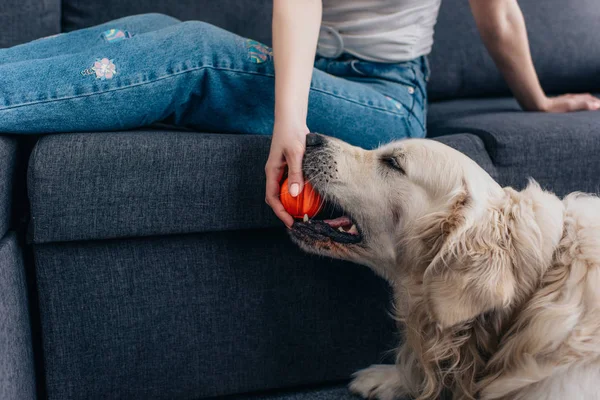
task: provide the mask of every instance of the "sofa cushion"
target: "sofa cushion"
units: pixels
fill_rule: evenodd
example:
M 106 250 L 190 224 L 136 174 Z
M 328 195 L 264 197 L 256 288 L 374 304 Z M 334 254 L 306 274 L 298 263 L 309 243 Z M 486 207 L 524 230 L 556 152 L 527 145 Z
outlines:
M 266 43 L 270 43 L 271 31 L 271 16 L 272 2 L 268 0 L 221 0 L 217 1 L 211 0 L 152 0 L 136 1 L 106 0 L 99 2 L 84 0 L 62 0 L 63 31 L 70 31 L 102 23 L 126 16 L 145 13 L 160 13 L 167 14 L 182 20 L 199 20 L 211 23 L 238 34 L 247 37 Z
M 31 331 L 27 292 L 27 286 L 21 250 L 14 233 L 10 233 L 0 239 L 0 395 L 0 399 L 34 400 L 36 397 L 34 368 Z
M 36 243 L 160 235 L 215 231 L 277 227 L 283 226 L 264 201 L 265 187 L 264 167 L 270 146 L 270 137 L 255 135 L 214 134 L 162 131 L 139 131 L 133 132 L 70 134 L 46 136 L 37 143 L 30 160 L 28 185 L 32 216 L 30 233 L 32 241 Z M 479 138 L 459 136 L 445 141 L 463 151 L 489 169 L 491 165 Z
M 521 111 L 515 100 L 507 99 L 469 100 L 457 100 L 432 104 L 429 111 L 428 132 L 431 137 L 466 132 L 476 135 L 482 140 L 493 163 L 500 183 L 522 188 L 527 182 L 528 177 L 534 178 L 545 187 L 561 195 L 575 191 L 598 192 L 600 185 L 600 165 L 598 161 L 600 150 L 600 112 L 585 112 L 558 114 L 546 113 L 527 113 Z
M 42 37 L 59 33 L 61 17 L 60 12 L 61 0 L 2 0 L 0 3 L 0 48 L 9 47 L 23 43 Z
M 392 318 L 388 285 L 365 267 L 308 255 L 293 245 L 284 228 L 270 230 L 229 232 L 163 237 L 47 244 L 34 246 L 43 340 L 48 399 L 191 399 L 337 381 L 348 378 L 355 370 L 382 360 L 384 353 L 399 343 Z
M 533 59 L 543 87 L 550 93 L 600 91 L 600 41 L 595 33 L 600 23 L 600 8 L 597 0 L 520 0 L 519 4 L 525 17 Z M 434 47 L 430 59 L 432 72 L 429 88 L 430 98 L 434 100 L 473 96 L 483 96 L 504 95 L 508 93 L 508 89 L 483 45 L 481 41 L 467 0 L 443 0 L 436 28 Z
M 264 167 L 268 154 L 270 137 L 251 135 L 204 134 L 166 131 L 132 132 L 55 135 L 44 137 L 37 143 L 30 160 L 28 184 L 32 218 L 30 235 L 35 243 L 58 241 L 81 240 L 256 228 L 282 226 L 271 210 L 265 203 Z
M 17 151 L 17 141 L 13 138 L 4 136 L 0 136 L 0 238 L 2 238 L 9 228 L 12 217 L 12 206 L 14 182 L 16 173 Z

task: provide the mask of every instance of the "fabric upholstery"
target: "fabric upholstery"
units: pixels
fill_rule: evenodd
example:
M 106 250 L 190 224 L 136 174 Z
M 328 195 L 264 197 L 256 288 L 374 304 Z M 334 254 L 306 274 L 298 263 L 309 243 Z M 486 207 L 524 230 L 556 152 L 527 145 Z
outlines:
M 249 394 L 238 395 L 229 397 L 222 400 L 307 400 L 358 400 L 360 397 L 353 396 L 349 391 L 346 385 L 334 385 L 336 386 L 331 386 L 315 388 L 302 389 L 295 391 L 288 391 L 255 395 Z
M 17 141 L 13 138 L 4 136 L 0 136 L 0 238 L 2 238 L 10 227 L 11 220 L 12 202 L 15 173 L 17 158 L 17 150 L 18 152 Z
M 31 332 L 28 308 L 27 287 L 21 251 L 14 233 L 9 233 L 0 240 L 0 399 L 7 400 L 34 400 L 36 396 Z
M 43 138 L 38 143 L 31 157 L 28 182 L 32 216 L 32 240 L 37 243 L 55 241 L 96 239 L 238 229 L 246 229 L 282 226 L 264 200 L 264 167 L 268 154 L 271 137 L 248 135 L 219 135 L 164 131 L 144 132 L 132 132 L 56 135 Z
M 253 395 L 249 394 L 238 395 L 225 398 L 224 400 L 335 400 L 359 400 L 360 397 L 352 395 L 349 391 L 346 385 L 339 384 L 330 386 L 314 388 L 301 389 L 293 391 L 288 391 Z
M 219 396 L 219 400 L 361 400 L 361 397 L 351 394 L 346 385 L 338 384 L 339 385 L 322 386 L 315 388 L 305 388 L 292 391 L 287 391 L 271 393 L 258 394 L 254 395 L 250 394 L 237 395 L 224 398 Z M 451 396 L 447 394 L 440 396 L 440 400 L 451 400 Z M 407 396 L 395 400 L 410 400 Z
M 308 400 L 359 400 L 363 399 L 359 396 L 351 394 L 347 387 L 347 384 L 332 384 L 327 386 L 320 385 L 316 387 L 303 388 L 294 390 L 278 391 L 271 391 L 266 393 L 256 394 L 250 394 L 236 395 L 225 397 L 218 397 L 219 400 Z M 446 391 L 439 397 L 439 400 L 451 400 L 451 394 Z M 401 397 L 394 400 L 409 400 L 409 397 Z M 209 400 L 217 400 L 216 398 Z
M 390 312 L 389 286 L 365 267 L 306 255 L 291 242 L 284 229 L 162 237 L 34 245 L 44 350 L 48 399 L 189 399 L 328 382 L 347 378 L 357 369 L 381 361 L 385 352 L 394 348 L 398 340 Z
M 519 4 L 522 8 L 528 30 L 531 50 L 535 65 L 543 86 L 549 93 L 562 93 L 600 90 L 600 42 L 597 35 L 592 34 L 600 24 L 600 8 L 597 0 L 520 0 Z M 481 41 L 467 1 L 461 0 L 443 0 L 436 28 L 435 42 L 430 59 L 432 71 L 428 94 L 432 100 L 462 97 L 505 95 L 509 93 L 507 88 Z
M 242 229 L 280 227 L 281 223 L 264 201 L 264 168 L 270 145 L 270 138 L 265 136 L 197 133 L 163 131 L 143 132 L 128 132 L 57 135 L 45 137 L 38 142 L 30 160 L 28 185 L 32 217 L 30 234 L 34 243 L 145 236 Z M 488 171 L 492 168 L 483 146 L 477 138 L 460 137 L 444 140 L 483 164 Z
M 600 188 L 600 166 L 598 162 L 598 152 L 600 148 L 600 112 L 584 112 L 564 114 L 538 113 L 526 113 L 521 111 L 517 103 L 512 99 L 490 99 L 486 100 L 457 100 L 432 104 L 429 113 L 429 135 L 436 136 L 467 132 L 477 135 L 483 142 L 488 153 L 497 170 L 497 179 L 503 184 L 522 188 L 531 176 L 544 187 L 562 195 L 575 191 L 598 192 Z M 452 140 L 446 137 L 442 140 Z
M 61 0 L 2 0 L 0 3 L 0 48 L 9 47 L 30 41 L 42 37 L 59 33 L 61 17 L 60 12 Z
M 173 16 L 181 20 L 199 20 L 217 25 L 240 35 L 269 44 L 271 33 L 271 13 L 272 5 L 270 0 L 222 0 L 218 1 L 210 0 L 153 0 L 135 1 L 107 0 L 100 2 L 93 2 L 85 0 L 62 0 L 63 31 L 70 31 L 95 25 L 126 16 L 145 13 L 161 13 Z

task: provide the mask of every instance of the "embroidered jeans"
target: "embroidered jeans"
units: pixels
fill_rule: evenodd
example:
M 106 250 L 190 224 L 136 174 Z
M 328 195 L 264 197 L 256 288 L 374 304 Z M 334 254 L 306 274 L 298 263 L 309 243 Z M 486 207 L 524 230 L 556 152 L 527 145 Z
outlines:
M 273 126 L 274 94 L 274 69 L 271 49 L 263 44 L 247 39 L 206 23 L 194 21 L 184 22 L 161 14 L 147 14 L 120 19 L 99 26 L 41 39 L 22 45 L 0 50 L 0 133 L 33 133 L 109 131 L 137 128 L 158 122 L 210 132 L 270 134 Z M 371 148 L 394 139 L 425 136 L 426 84 L 428 69 L 425 58 L 397 64 L 371 63 L 345 55 L 337 59 L 316 58 L 309 98 L 308 123 L 309 130 L 337 137 L 359 146 Z

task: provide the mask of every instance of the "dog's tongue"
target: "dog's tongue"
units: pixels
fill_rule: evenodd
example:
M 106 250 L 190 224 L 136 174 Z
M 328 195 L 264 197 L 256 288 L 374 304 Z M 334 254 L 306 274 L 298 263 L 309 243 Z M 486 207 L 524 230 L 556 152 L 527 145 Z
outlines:
M 347 226 L 349 227 L 353 224 L 349 217 L 345 216 L 342 216 L 337 218 L 323 221 L 335 229 L 339 227 L 343 227 Z

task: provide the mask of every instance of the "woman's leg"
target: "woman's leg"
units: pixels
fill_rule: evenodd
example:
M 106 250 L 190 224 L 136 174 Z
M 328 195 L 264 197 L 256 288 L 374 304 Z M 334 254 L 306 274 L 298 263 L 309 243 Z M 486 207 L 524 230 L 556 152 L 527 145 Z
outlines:
M 59 34 L 43 38 L 24 44 L 5 49 L 0 49 L 0 64 L 15 63 L 30 60 L 42 59 L 85 51 L 94 46 L 105 43 L 113 43 L 130 38 L 136 35 L 160 29 L 179 23 L 178 19 L 162 14 L 142 14 L 119 19 L 100 25 L 67 33 Z
M 203 131 L 270 134 L 273 123 L 274 93 L 274 70 L 270 48 L 202 22 L 183 22 L 114 42 L 102 42 L 73 54 L 58 55 L 41 60 L 32 60 L 0 65 L 0 132 L 31 133 L 118 130 L 134 128 L 162 121 Z M 363 83 L 337 77 L 316 69 L 313 76 L 308 123 L 311 130 L 339 137 L 351 143 L 365 147 L 373 147 L 382 142 L 412 135 L 406 107 L 401 107 L 375 88 Z

